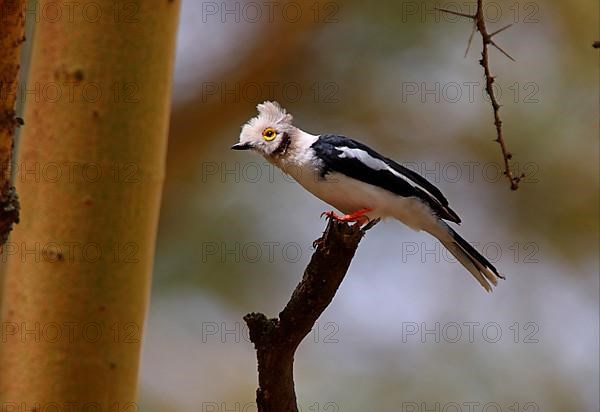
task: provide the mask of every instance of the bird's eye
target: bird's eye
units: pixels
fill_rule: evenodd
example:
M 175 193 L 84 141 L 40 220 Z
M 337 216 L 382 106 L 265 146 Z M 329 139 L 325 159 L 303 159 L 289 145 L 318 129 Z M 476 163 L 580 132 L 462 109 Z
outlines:
M 270 128 L 266 128 L 262 133 L 263 138 L 268 141 L 271 141 L 275 139 L 277 135 L 276 131 L 272 128 L 268 127 Z

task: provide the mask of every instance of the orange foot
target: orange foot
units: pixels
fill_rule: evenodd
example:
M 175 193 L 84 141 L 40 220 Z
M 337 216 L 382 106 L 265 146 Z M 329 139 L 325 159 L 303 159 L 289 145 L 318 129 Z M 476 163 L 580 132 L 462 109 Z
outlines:
M 369 218 L 365 214 L 370 212 L 373 210 L 369 208 L 365 208 L 349 214 L 342 216 L 337 215 L 334 211 L 327 212 L 323 212 L 320 217 L 326 216 L 340 221 L 349 222 L 357 222 L 358 225 L 362 225 L 368 222 Z

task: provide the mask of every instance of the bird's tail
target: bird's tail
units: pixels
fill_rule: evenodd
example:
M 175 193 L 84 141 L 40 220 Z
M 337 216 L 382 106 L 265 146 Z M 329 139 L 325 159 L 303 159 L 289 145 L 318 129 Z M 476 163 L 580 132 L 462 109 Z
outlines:
M 440 240 L 442 243 L 463 266 L 470 272 L 486 291 L 492 292 L 492 285 L 496 286 L 498 282 L 498 278 L 504 279 L 504 277 L 498 273 L 497 269 L 469 243 L 444 222 L 439 222 L 441 230 L 443 228 L 445 233 L 441 233 L 437 230 L 430 233 Z

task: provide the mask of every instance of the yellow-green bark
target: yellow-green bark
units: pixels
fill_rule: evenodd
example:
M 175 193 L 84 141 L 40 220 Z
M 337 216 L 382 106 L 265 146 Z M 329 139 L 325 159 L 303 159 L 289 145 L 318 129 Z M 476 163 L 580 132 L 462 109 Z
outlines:
M 179 7 L 179 1 L 159 0 L 137 0 L 133 1 L 95 0 L 74 3 L 73 14 L 64 9 L 61 19 L 51 19 L 41 11 L 62 2 L 42 1 L 37 5 L 38 18 L 30 72 L 28 77 L 24 132 L 20 146 L 15 180 L 22 202 L 21 222 L 5 252 L 8 258 L 4 291 L 0 361 L 0 403 L 5 405 L 13 403 L 40 410 L 56 404 L 67 410 L 82 410 L 85 405 L 97 404 L 98 410 L 131 411 L 136 398 L 141 339 L 147 309 L 161 193 L 164 176 L 172 74 Z

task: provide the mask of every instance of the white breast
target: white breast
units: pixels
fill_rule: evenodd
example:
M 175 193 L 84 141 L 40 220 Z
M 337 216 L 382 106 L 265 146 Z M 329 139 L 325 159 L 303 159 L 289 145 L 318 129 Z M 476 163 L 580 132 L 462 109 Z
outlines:
M 282 161 L 276 163 L 283 171 L 292 177 L 307 190 L 320 199 L 346 214 L 366 208 L 373 209 L 367 215 L 370 219 L 391 217 L 396 219 L 416 230 L 425 230 L 438 227 L 437 219 L 429 206 L 416 197 L 402 197 L 382 188 L 365 183 L 337 172 L 329 173 L 324 177 L 319 176 L 319 161 L 310 147 L 318 137 L 301 131 L 301 135 L 295 142 L 294 153 Z
M 304 188 L 322 200 L 344 213 L 348 214 L 366 208 L 373 209 L 367 215 L 370 219 L 391 217 L 399 220 L 415 230 L 424 230 L 437 226 L 437 220 L 429 207 L 418 198 L 399 196 L 386 190 L 346 176 L 340 173 L 329 173 L 322 179 L 315 170 L 310 168 L 302 168 L 296 175 L 292 175 Z

